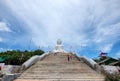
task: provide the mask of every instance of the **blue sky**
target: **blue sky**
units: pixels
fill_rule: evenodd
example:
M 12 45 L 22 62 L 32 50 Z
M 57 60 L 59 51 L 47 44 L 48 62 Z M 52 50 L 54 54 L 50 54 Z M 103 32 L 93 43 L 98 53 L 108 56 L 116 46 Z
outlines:
M 54 50 L 54 48 L 56 44 L 56 40 L 60 38 L 63 42 L 64 47 L 66 51 L 71 51 L 69 50 L 76 51 L 80 55 L 84 55 L 91 58 L 97 58 L 100 53 L 100 51 L 107 52 L 109 56 L 115 57 L 116 58 L 120 58 L 120 4 L 120 0 L 0 0 L 0 51 L 3 51 L 15 49 L 26 50 L 24 49 L 32 50 L 40 48 L 46 51 L 49 50 Z

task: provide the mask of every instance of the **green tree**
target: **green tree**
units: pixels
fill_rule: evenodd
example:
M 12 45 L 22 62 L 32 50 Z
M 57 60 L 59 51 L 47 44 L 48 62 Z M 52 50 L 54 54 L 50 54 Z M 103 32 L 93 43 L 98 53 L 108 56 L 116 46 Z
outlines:
M 4 63 L 8 64 L 17 65 L 21 64 L 28 60 L 30 58 L 35 55 L 41 55 L 45 52 L 43 50 L 39 50 L 29 51 L 27 50 L 23 51 L 17 50 L 13 50 L 11 51 L 1 52 L 0 55 L 1 58 L 5 59 Z

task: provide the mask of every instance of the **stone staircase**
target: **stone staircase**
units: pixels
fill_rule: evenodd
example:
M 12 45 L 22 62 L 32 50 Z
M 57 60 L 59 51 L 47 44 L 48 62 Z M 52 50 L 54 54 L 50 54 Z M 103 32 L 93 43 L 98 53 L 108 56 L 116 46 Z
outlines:
M 92 69 L 87 65 L 81 61 L 79 61 L 79 59 L 75 58 L 77 57 L 71 54 L 68 55 L 71 55 L 72 57 L 72 58 L 69 62 L 67 58 L 68 54 L 67 53 L 57 53 L 55 54 L 50 54 L 45 58 L 41 61 L 39 61 L 28 69 L 22 73 L 23 74 L 14 81 L 104 81 L 104 76 L 98 73 Z

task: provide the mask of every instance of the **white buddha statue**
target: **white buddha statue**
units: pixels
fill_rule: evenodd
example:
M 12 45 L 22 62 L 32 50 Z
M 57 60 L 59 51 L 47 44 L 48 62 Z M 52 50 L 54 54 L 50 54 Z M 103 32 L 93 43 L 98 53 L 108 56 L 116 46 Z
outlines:
M 64 48 L 63 47 L 62 42 L 59 38 L 57 41 L 57 44 L 55 48 L 54 52 L 64 52 Z

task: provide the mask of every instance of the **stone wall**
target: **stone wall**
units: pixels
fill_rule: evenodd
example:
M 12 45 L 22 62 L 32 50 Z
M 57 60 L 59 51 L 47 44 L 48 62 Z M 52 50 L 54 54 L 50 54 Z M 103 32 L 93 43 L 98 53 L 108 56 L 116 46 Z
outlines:
M 2 79 L 2 81 L 11 81 L 15 80 L 18 76 L 21 76 L 18 74 L 6 74 L 8 75 L 4 75 Z
M 118 70 L 120 67 L 107 65 L 101 65 L 101 66 L 103 69 L 105 73 L 113 74 L 118 73 L 120 72 Z
M 2 74 L 13 74 L 11 73 L 15 74 L 13 73 L 19 73 L 20 66 L 16 65 L 6 65 L 2 68 L 2 72 L 1 70 Z

